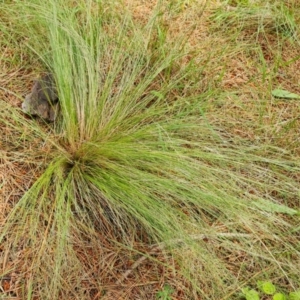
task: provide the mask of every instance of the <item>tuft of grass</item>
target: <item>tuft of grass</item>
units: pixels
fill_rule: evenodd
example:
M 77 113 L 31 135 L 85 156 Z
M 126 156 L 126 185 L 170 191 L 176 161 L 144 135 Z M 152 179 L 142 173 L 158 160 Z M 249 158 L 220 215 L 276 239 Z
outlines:
M 1 128 L 9 128 L 15 135 L 8 135 L 0 141 L 7 146 L 0 156 L 5 164 L 15 163 L 36 171 L 37 177 L 12 206 L 1 225 L 2 257 L 6 258 L 3 264 L 3 275 L 18 273 L 18 297 L 30 299 L 92 299 L 102 296 L 113 300 L 111 284 L 121 287 L 129 275 L 136 276 L 134 267 L 126 268 L 141 255 L 151 262 L 152 276 L 158 281 L 160 274 L 157 268 L 165 268 L 173 277 L 177 276 L 186 298 L 220 299 L 233 293 L 250 280 L 240 265 L 232 267 L 230 257 L 237 259 L 242 254 L 247 266 L 256 266 L 263 270 L 270 269 L 296 289 L 300 248 L 293 231 L 299 219 L 299 188 L 296 177 L 300 170 L 299 159 L 291 157 L 288 152 L 269 144 L 252 144 L 223 133 L 221 129 L 210 125 L 203 110 L 213 93 L 199 93 L 197 64 L 185 47 L 185 38 L 170 40 L 158 8 L 145 26 L 136 26 L 128 12 L 118 13 L 119 3 L 107 4 L 101 1 L 78 1 L 75 7 L 73 1 L 43 1 L 35 0 L 4 3 L 2 13 L 6 16 L 0 24 L 10 35 L 25 37 L 27 48 L 34 53 L 41 64 L 54 75 L 61 105 L 61 118 L 52 126 L 25 119 L 18 110 L 7 105 L 7 109 L 0 111 Z M 122 298 L 131 298 L 125 293 Z

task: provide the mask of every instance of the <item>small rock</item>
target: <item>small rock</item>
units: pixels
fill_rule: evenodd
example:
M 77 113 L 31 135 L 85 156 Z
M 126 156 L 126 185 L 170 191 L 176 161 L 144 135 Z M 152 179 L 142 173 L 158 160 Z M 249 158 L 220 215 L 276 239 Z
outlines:
M 53 122 L 56 118 L 58 114 L 59 108 L 59 101 L 53 75 L 48 73 L 43 75 L 40 79 L 36 80 L 32 88 L 31 93 L 26 96 L 24 101 L 22 104 L 22 109 L 25 113 L 33 116 L 37 116 L 47 121 Z

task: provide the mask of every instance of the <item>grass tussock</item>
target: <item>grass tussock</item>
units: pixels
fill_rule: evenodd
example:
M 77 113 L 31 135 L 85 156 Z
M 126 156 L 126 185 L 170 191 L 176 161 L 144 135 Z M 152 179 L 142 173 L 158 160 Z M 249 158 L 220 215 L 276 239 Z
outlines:
M 12 41 L 20 39 L 24 41 L 26 55 L 33 64 L 53 73 L 59 95 L 61 114 L 55 124 L 49 124 L 23 116 L 21 112 L 6 101 L 5 93 L 1 100 L 0 125 L 2 133 L 1 164 L 8 175 L 3 184 L 1 223 L 1 277 L 10 283 L 5 293 L 26 299 L 155 299 L 158 291 L 168 284 L 174 289 L 173 296 L 182 299 L 224 299 L 237 296 L 240 288 L 269 276 L 289 290 L 298 289 L 299 244 L 297 238 L 299 215 L 299 159 L 291 155 L 294 149 L 282 149 L 268 139 L 253 140 L 233 134 L 232 130 L 224 125 L 226 118 L 211 102 L 213 96 L 219 104 L 226 99 L 220 89 L 224 76 L 209 77 L 216 72 L 216 61 L 211 53 L 219 53 L 219 62 L 229 55 L 219 48 L 210 51 L 196 52 L 188 47 L 195 31 L 181 37 L 166 26 L 163 1 L 153 9 L 146 22 L 137 22 L 120 2 L 80 1 L 75 5 L 72 1 L 43 1 L 35 0 L 2 3 L 1 24 L 3 48 L 15 46 Z M 10 187 L 17 187 L 18 194 L 11 199 Z M 189 7 L 176 6 L 176 13 L 180 13 Z M 16 176 L 25 178 L 19 185 L 15 185 Z M 11 94 L 13 90 L 5 88 L 6 93 Z M 263 127 L 255 128 L 258 135 Z M 21 54 L 15 61 L 19 65 Z M 1 64 L 7 63 L 2 57 Z M 221 104 L 225 112 L 226 104 Z

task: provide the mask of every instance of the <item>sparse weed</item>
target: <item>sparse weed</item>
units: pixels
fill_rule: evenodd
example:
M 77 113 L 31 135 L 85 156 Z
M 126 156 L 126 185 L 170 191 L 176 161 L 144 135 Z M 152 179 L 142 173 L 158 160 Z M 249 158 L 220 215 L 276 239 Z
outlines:
M 156 295 L 157 299 L 164 300 L 171 300 L 171 296 L 174 291 L 169 285 L 165 285 L 161 291 L 158 291 Z
M 257 289 L 252 289 L 248 287 L 246 287 L 242 289 L 242 293 L 244 297 L 244 299 L 249 300 L 256 300 L 265 299 L 265 297 L 273 297 L 267 299 L 278 300 L 300 300 L 300 291 L 298 291 L 290 292 L 288 295 L 279 291 L 280 292 L 276 291 L 279 289 L 270 281 L 258 281 L 257 284 Z

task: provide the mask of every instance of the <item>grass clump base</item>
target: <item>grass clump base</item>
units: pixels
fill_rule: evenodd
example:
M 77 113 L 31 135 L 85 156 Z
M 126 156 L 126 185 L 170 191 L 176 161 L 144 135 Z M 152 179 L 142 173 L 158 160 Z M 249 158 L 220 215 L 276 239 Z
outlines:
M 166 282 L 180 299 L 219 299 L 232 295 L 250 280 L 246 275 L 250 268 L 265 270 L 296 288 L 298 272 L 299 246 L 293 236 L 299 212 L 295 199 L 299 193 L 296 176 L 299 171 L 299 162 L 284 151 L 269 144 L 251 144 L 224 135 L 221 128 L 211 126 L 207 119 L 209 95 L 214 94 L 198 81 L 199 60 L 205 63 L 210 55 L 193 58 L 184 38 L 171 39 L 163 17 L 166 9 L 162 1 L 144 25 L 137 24 L 118 1 L 107 5 L 99 1 L 80 1 L 75 7 L 72 1 L 50 1 L 46 2 L 37 1 L 16 1 L 3 5 L 3 18 L 0 25 L 4 33 L 25 40 L 29 54 L 54 75 L 61 105 L 61 118 L 52 126 L 26 118 L 16 109 L 2 100 L 4 109 L 0 113 L 1 128 L 5 132 L 1 157 L 10 179 L 18 172 L 31 179 L 19 186 L 21 197 L 12 200 L 8 193 L 3 199 L 5 207 L 1 222 L 1 247 L 2 277 L 10 282 L 14 295 L 26 299 L 134 299 L 154 299 Z M 11 30 L 10 21 L 15 25 Z M 123 8 L 125 13 L 118 13 Z

